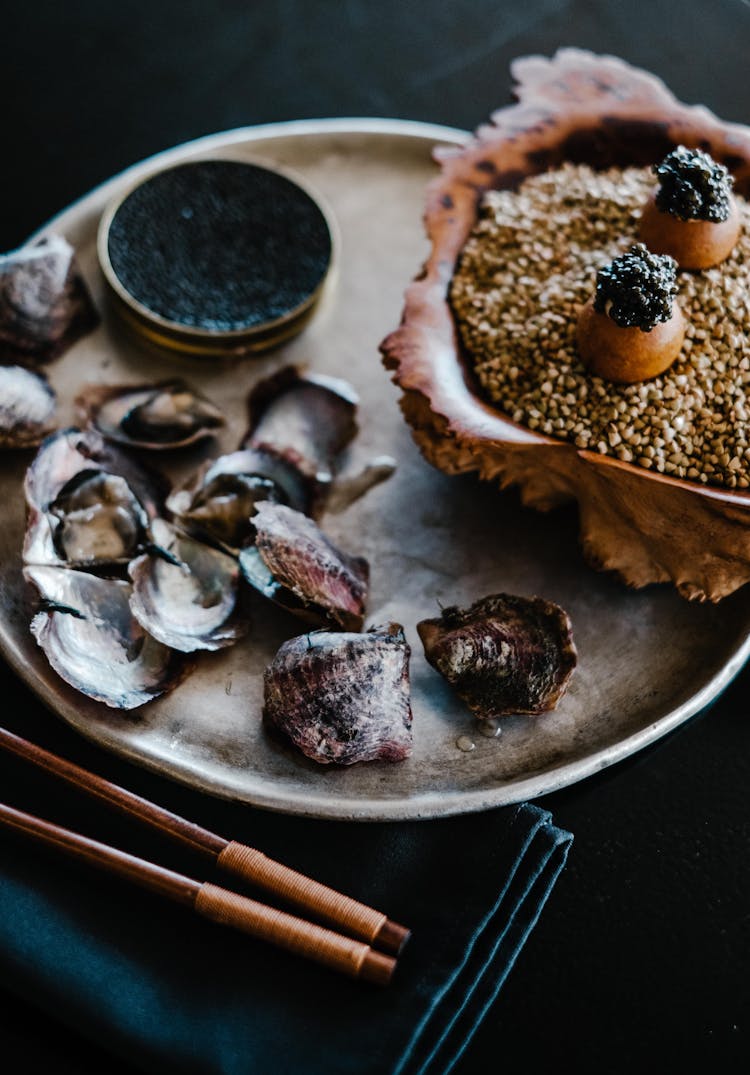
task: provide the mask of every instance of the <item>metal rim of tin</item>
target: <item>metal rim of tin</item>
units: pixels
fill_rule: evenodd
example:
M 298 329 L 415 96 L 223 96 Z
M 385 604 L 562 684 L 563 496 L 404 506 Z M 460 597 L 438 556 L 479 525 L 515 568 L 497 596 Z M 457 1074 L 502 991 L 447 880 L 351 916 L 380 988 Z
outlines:
M 154 170 L 130 185 L 106 206 L 101 217 L 97 233 L 97 256 L 114 308 L 131 331 L 148 342 L 162 348 L 195 356 L 258 355 L 289 340 L 305 327 L 334 275 L 340 243 L 338 228 L 334 214 L 324 198 L 306 179 L 290 169 L 259 160 L 214 155 L 178 165 L 171 164 Z M 119 208 L 134 191 L 157 175 L 189 163 L 205 163 L 209 161 L 227 161 L 254 166 L 279 175 L 293 183 L 308 195 L 323 215 L 329 235 L 331 248 L 328 266 L 317 287 L 296 307 L 281 317 L 250 327 L 219 332 L 191 326 L 165 318 L 144 305 L 125 288 L 114 269 L 109 254 L 109 234 L 111 225 Z

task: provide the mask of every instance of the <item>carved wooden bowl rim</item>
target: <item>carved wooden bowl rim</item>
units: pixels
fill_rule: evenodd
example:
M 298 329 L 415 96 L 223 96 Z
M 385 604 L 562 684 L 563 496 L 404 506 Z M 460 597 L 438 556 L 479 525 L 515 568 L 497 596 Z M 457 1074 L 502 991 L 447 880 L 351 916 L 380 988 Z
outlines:
M 654 164 L 679 143 L 705 149 L 733 172 L 736 192 L 750 197 L 750 127 L 722 121 L 705 107 L 680 103 L 660 79 L 613 56 L 598 56 L 584 49 L 564 48 L 550 58 L 525 56 L 510 64 L 516 102 L 495 112 L 463 147 L 436 147 L 433 154 L 442 171 L 427 187 L 424 226 L 432 247 L 421 271 L 406 291 L 401 326 L 385 338 L 379 348 L 395 383 L 403 389 L 402 407 L 410 423 L 430 432 L 437 442 L 456 441 L 458 446 L 492 455 L 493 446 L 531 449 L 537 445 L 572 453 L 589 466 L 611 468 L 642 480 L 670 486 L 711 499 L 750 509 L 750 493 L 667 475 L 536 432 L 515 422 L 481 396 L 459 341 L 448 293 L 457 259 L 477 219 L 480 198 L 486 190 L 516 187 L 523 179 L 571 161 L 603 167 Z

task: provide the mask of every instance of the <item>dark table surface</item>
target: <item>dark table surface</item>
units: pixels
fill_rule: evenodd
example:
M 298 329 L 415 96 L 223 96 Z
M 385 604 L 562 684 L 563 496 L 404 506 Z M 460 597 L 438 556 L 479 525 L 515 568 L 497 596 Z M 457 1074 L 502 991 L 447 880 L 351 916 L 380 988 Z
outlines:
M 136 0 L 125 3 L 39 1 L 3 6 L 1 80 L 3 109 L 0 249 L 10 249 L 66 204 L 125 166 L 175 143 L 236 126 L 305 117 L 353 115 L 406 117 L 472 129 L 509 96 L 509 63 L 515 56 L 575 45 L 615 54 L 661 75 L 680 98 L 706 104 L 724 118 L 749 122 L 750 6 L 742 0 L 624 3 L 620 0 L 515 0 L 511 3 L 390 0 L 363 2 Z M 750 727 L 747 704 L 750 670 L 744 670 L 713 707 L 649 750 L 542 802 L 576 837 L 569 864 L 497 1002 L 457 1070 L 462 1075 L 509 1069 L 546 1073 L 561 1065 L 580 1071 L 616 1072 L 693 1069 L 738 1070 L 750 1052 L 750 806 Z M 3 723 L 200 820 L 202 799 L 119 762 L 81 740 L 42 707 L 29 690 L 0 664 Z M 50 1022 L 10 995 L 0 995 L 0 1057 L 22 1048 L 24 1060 L 12 1071 L 119 1072 L 119 1065 L 63 1027 Z

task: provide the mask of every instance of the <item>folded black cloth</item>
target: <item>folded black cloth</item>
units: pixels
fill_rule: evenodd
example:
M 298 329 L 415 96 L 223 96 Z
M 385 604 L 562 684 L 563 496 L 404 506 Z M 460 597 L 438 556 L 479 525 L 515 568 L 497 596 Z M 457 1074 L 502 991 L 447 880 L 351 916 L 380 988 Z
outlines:
M 188 1075 L 248 1075 L 258 1073 L 436 1075 L 450 1070 L 491 1005 L 530 932 L 564 864 L 573 837 L 553 825 L 550 814 L 529 803 L 466 817 L 398 824 L 349 824 L 309 821 L 226 807 L 238 823 L 229 835 L 252 842 L 274 856 L 382 910 L 414 930 L 390 987 L 358 984 L 226 928 L 205 921 L 184 909 L 9 833 L 0 832 L 0 986 L 39 1007 L 142 1071 Z M 135 837 L 128 850 L 162 861 L 172 853 L 156 838 Z M 204 864 L 173 859 L 164 864 L 202 880 L 211 877 Z M 122 845 L 123 826 L 109 820 L 110 842 Z M 81 830 L 91 804 L 76 810 Z

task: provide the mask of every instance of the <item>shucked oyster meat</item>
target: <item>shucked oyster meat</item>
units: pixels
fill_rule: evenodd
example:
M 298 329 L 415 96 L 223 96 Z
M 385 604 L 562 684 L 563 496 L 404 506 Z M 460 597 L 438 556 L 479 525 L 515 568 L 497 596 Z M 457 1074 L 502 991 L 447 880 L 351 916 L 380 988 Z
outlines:
M 363 623 L 369 582 L 369 565 L 365 559 L 349 555 L 341 550 L 320 530 L 312 519 L 285 506 L 266 501 L 259 503 L 253 520 L 256 533 L 254 545 L 242 550 L 239 557 L 240 566 L 247 581 L 266 597 L 315 624 L 333 623 L 347 630 L 359 631 Z
M 99 320 L 84 283 L 77 269 L 73 247 L 61 236 L 57 235 L 0 257 L 0 361 L 24 364 L 48 361 L 58 356 L 77 339 L 95 327 Z
M 55 434 L 44 441 L 26 474 L 25 493 L 29 510 L 23 560 L 27 563 L 58 566 L 93 567 L 126 563 L 148 543 L 150 521 L 158 516 L 162 491 L 158 480 L 92 430 L 84 432 L 70 428 Z
M 480 720 L 511 714 L 537 715 L 554 709 L 567 687 L 577 661 L 570 620 L 564 609 L 549 601 L 506 594 L 496 594 L 477 600 L 467 611 L 454 607 L 444 609 L 440 617 L 421 621 L 417 626 L 427 659 L 446 679 Z
M 56 408 L 56 398 L 54 392 L 44 377 L 20 366 L 0 366 L 0 448 L 24 448 L 37 445 L 53 430 Z
M 412 749 L 412 716 L 409 694 L 409 648 L 400 624 L 391 623 L 373 628 L 363 634 L 317 631 L 284 642 L 266 672 L 264 679 L 264 718 L 308 757 L 321 764 L 349 765 L 356 762 L 380 760 L 399 761 L 409 756 Z
M 44 606 L 32 619 L 31 630 L 55 671 L 68 683 L 82 693 L 113 708 L 132 709 L 140 706 L 175 686 L 185 672 L 184 659 L 146 633 L 131 613 L 129 601 L 131 588 L 128 583 L 68 569 L 45 567 L 27 567 L 23 574 L 39 591 Z
M 247 631 L 247 622 L 240 612 L 238 603 L 239 571 L 236 561 L 222 552 L 189 537 L 162 520 L 155 520 L 152 528 L 153 548 L 133 560 L 128 568 L 133 587 L 130 603 L 132 612 L 141 625 L 155 638 L 179 651 L 216 650 L 233 644 Z
M 225 419 L 217 407 L 181 380 L 172 380 L 150 385 L 87 386 L 77 397 L 76 404 L 82 419 L 92 426 L 107 439 L 129 446 L 153 450 L 165 450 L 185 447 L 212 435 L 225 424 Z

